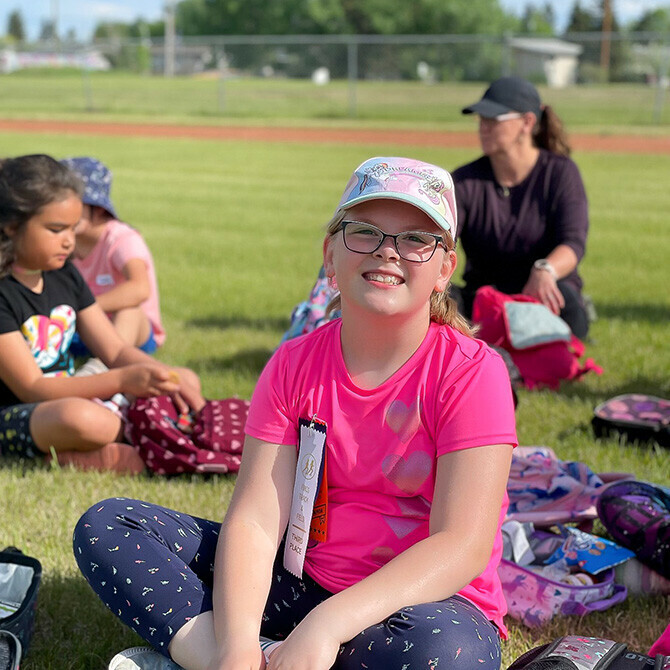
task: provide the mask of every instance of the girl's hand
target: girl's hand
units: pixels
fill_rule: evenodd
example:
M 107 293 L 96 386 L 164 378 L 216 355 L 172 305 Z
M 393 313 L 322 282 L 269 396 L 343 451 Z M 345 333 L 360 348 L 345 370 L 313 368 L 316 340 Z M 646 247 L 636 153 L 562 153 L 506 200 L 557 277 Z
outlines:
M 221 657 L 217 658 L 208 666 L 207 670 L 265 670 L 266 666 L 265 658 L 259 646 L 247 652 L 242 652 L 230 650 L 228 653 L 224 653 Z
M 200 411 L 205 404 L 205 400 L 201 393 L 201 386 L 200 381 L 196 373 L 187 368 L 171 368 L 169 372 L 170 379 L 178 384 L 179 388 L 178 392 L 173 394 L 173 398 L 176 406 L 180 413 L 188 412 L 190 409 L 196 412 Z
M 319 623 L 317 610 L 313 610 L 293 631 L 282 644 L 270 654 L 267 670 L 329 670 L 334 664 L 340 648 L 340 641 L 330 633 L 329 627 Z
M 169 368 L 151 363 L 136 363 L 120 368 L 121 378 L 121 392 L 137 397 L 147 397 L 171 394 L 179 392 L 179 383 L 170 378 L 170 372 Z

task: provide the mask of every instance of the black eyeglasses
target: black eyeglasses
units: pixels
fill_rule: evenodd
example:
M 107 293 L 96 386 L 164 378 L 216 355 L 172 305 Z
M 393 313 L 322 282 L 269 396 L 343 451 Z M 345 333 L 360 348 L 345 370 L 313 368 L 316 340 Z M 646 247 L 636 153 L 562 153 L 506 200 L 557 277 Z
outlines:
M 419 231 L 409 231 L 397 234 L 388 234 L 370 223 L 348 220 L 343 220 L 341 226 L 345 247 L 354 253 L 367 254 L 373 253 L 381 247 L 385 239 L 392 238 L 396 251 L 401 258 L 408 261 L 421 263 L 429 261 L 432 257 L 438 245 L 446 249 L 444 241 L 440 235 Z

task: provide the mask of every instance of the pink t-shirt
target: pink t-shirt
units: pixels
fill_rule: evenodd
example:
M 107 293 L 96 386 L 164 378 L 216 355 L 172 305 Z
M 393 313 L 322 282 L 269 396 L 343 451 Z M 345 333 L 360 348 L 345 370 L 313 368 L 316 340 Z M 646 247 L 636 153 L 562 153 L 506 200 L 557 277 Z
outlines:
M 491 444 L 517 444 L 513 403 L 508 373 L 502 358 L 481 341 L 464 336 L 453 328 L 432 323 L 424 341 L 412 357 L 384 383 L 373 389 L 361 389 L 353 383 L 345 367 L 340 344 L 340 322 L 339 318 L 307 335 L 283 343 L 264 368 L 253 395 L 245 431 L 252 437 L 275 444 L 297 445 L 299 418 L 309 419 L 315 415 L 327 424 L 328 531 L 327 542 L 309 544 L 303 570 L 330 592 L 338 592 L 368 576 L 395 556 L 429 535 L 429 516 L 434 491 L 437 457 L 452 451 Z M 505 495 L 491 558 L 484 572 L 458 593 L 478 606 L 506 634 L 502 619 L 506 607 L 496 570 L 502 553 L 501 525 L 509 502 Z
M 110 290 L 126 280 L 122 272 L 123 267 L 132 259 L 140 259 L 144 261 L 148 272 L 150 287 L 150 295 L 141 305 L 151 324 L 157 346 L 161 346 L 165 340 L 165 332 L 162 324 L 159 303 L 159 296 L 152 255 L 139 232 L 127 224 L 116 220 L 110 220 L 105 226 L 103 234 L 91 252 L 83 259 L 73 258 L 73 262 L 96 297 Z

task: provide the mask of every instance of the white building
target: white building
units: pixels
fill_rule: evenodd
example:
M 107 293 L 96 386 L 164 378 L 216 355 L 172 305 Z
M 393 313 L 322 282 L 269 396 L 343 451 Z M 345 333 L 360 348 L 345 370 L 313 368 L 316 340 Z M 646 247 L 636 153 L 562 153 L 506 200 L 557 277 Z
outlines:
M 46 51 L 18 51 L 8 48 L 0 51 L 0 73 L 7 73 L 26 68 L 37 67 L 43 67 L 63 68 L 67 67 L 85 69 L 95 71 L 104 71 L 109 70 L 111 66 L 109 60 L 99 52 L 95 50 L 72 52 L 65 51 L 61 52 L 54 51 L 50 52 Z
M 508 42 L 511 48 L 515 74 L 522 77 L 536 81 L 543 80 L 552 88 L 562 88 L 576 83 L 579 57 L 584 49 L 579 45 L 554 38 L 529 38 L 513 38 Z

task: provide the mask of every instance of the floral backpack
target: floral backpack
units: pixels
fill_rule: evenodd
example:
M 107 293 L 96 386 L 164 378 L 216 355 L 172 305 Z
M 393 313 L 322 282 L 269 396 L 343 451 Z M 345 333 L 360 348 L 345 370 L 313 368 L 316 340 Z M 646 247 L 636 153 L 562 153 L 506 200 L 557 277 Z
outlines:
M 507 606 L 507 614 L 530 628 L 544 625 L 556 616 L 585 615 L 591 612 L 602 611 L 622 602 L 628 596 L 626 587 L 615 582 L 614 565 L 629 558 L 633 553 L 600 538 L 571 527 L 559 526 L 559 531 L 536 528 L 531 524 L 510 522 L 503 525 L 504 549 L 498 572 Z M 508 526 L 524 525 L 522 536 Z M 525 535 L 525 550 L 521 556 L 520 548 Z M 515 547 L 510 555 L 507 549 L 511 543 Z
M 323 267 L 321 267 L 316 280 L 307 299 L 295 306 L 291 316 L 291 324 L 282 338 L 282 342 L 310 332 L 332 319 L 338 317 L 340 313 L 326 314 L 327 307 L 331 300 L 337 295 L 337 291 L 329 284 Z

